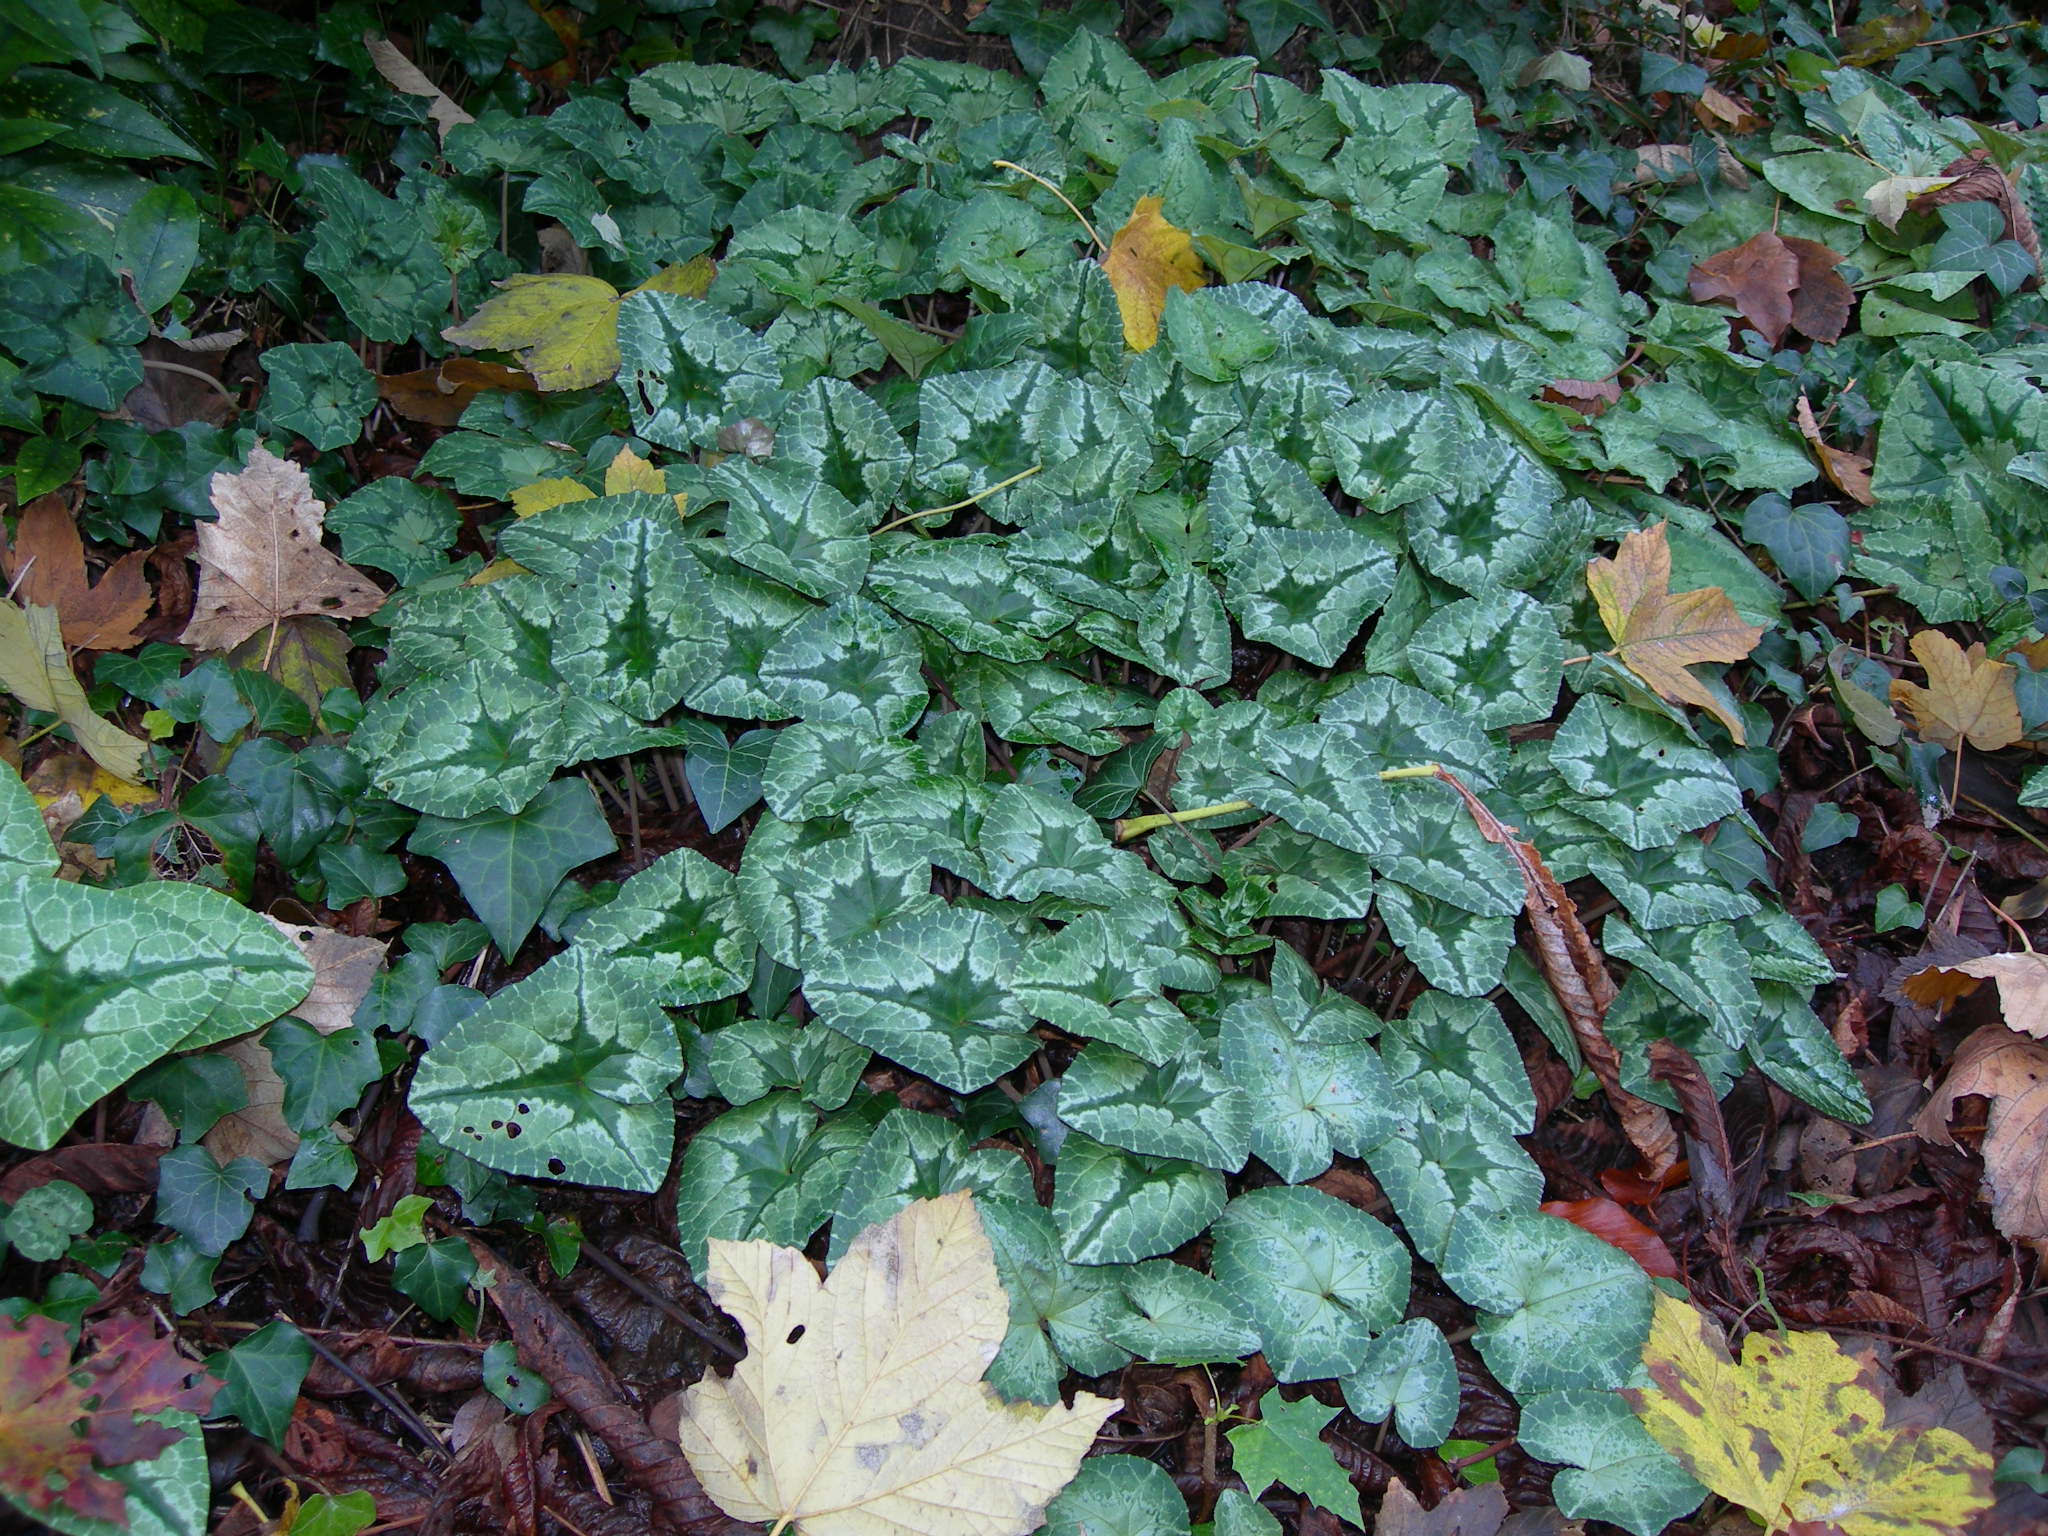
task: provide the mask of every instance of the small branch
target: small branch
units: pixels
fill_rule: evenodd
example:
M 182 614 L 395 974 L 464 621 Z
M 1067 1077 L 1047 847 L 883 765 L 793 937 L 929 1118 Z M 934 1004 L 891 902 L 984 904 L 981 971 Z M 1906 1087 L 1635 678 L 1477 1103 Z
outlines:
M 877 536 L 923 518 L 955 512 L 974 505 L 982 499 L 1012 486 L 1042 471 L 1043 464 L 1032 467 L 984 489 L 960 501 L 943 506 L 907 514 L 875 529 L 871 536 Z
M 1097 250 L 1107 251 L 1107 247 L 1092 224 L 1053 182 L 1038 174 L 1010 161 L 999 159 L 992 162 L 996 167 L 1011 170 L 1023 175 L 1050 191 L 1063 203 L 1082 225 Z

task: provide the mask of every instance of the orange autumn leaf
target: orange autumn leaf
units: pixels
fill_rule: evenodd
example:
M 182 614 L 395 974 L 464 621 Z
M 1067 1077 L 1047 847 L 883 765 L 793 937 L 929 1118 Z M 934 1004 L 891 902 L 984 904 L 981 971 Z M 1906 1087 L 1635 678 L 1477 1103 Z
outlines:
M 1117 297 L 1127 343 L 1133 351 L 1144 351 L 1156 344 L 1168 291 L 1174 287 L 1191 292 L 1204 285 L 1206 278 L 1189 233 L 1164 218 L 1162 198 L 1149 195 L 1139 198 L 1129 219 L 1114 235 L 1101 263 Z
M 1986 1025 L 1965 1038 L 1949 1064 L 1948 1074 L 1913 1122 L 1913 1130 L 1923 1139 L 1953 1145 L 1949 1124 L 1956 1099 L 1978 1094 L 1989 1101 L 1981 1150 L 1992 1197 L 1992 1220 L 1999 1230 L 2015 1240 L 2048 1240 L 2048 1048 L 2001 1025 Z
M 1589 561 L 1586 579 L 1614 645 L 1611 653 L 1663 698 L 1704 708 L 1725 726 L 1739 746 L 1747 741 L 1740 721 L 1688 668 L 1697 663 L 1737 661 L 1748 655 L 1762 636 L 1762 628 L 1743 622 L 1725 591 L 1711 586 L 1674 594 L 1669 589 L 1672 562 L 1664 523 L 1625 536 L 1615 557 Z
M 1900 680 L 1891 684 L 1891 700 L 1910 709 L 1918 732 L 1925 741 L 1956 751 L 1964 742 L 1981 751 L 1995 751 L 2018 742 L 2024 734 L 2015 685 L 2015 668 L 2006 663 L 1987 659 L 1984 644 L 1975 642 L 1967 651 L 1939 630 L 1925 630 L 1913 636 L 1909 648 L 1925 669 L 1926 685 Z
M 1795 422 L 1829 482 L 1862 506 L 1874 505 L 1875 499 L 1871 485 L 1871 461 L 1867 456 L 1835 447 L 1826 442 L 1808 397 L 1802 391 L 1795 406 Z

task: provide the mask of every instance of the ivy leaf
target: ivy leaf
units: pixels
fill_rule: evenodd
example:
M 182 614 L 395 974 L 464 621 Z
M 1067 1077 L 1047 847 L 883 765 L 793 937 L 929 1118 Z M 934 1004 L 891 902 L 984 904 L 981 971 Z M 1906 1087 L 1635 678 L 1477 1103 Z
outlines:
M 269 1186 L 269 1171 L 254 1159 L 241 1157 L 224 1166 L 203 1145 L 185 1144 L 163 1155 L 158 1164 L 157 1214 L 161 1221 L 181 1234 L 200 1255 L 219 1256 L 247 1229 L 253 1212 L 249 1201 L 263 1197 Z
M 1626 535 L 1615 558 L 1597 558 L 1587 565 L 1587 580 L 1608 633 L 1616 643 L 1614 654 L 1664 699 L 1703 707 L 1724 725 L 1739 746 L 1747 741 L 1741 721 L 1687 668 L 1696 663 L 1740 660 L 1749 654 L 1763 634 L 1761 627 L 1743 623 L 1724 590 L 1710 586 L 1676 594 L 1670 593 L 1671 559 L 1664 523 Z
M 1169 290 L 1176 288 L 1191 292 L 1203 286 L 1207 279 L 1188 233 L 1163 217 L 1163 198 L 1153 194 L 1139 197 L 1128 220 L 1114 235 L 1101 263 L 1116 293 L 1127 345 L 1134 351 L 1145 352 L 1156 344 Z
M 1362 1511 L 1356 1490 L 1320 1433 L 1340 1410 L 1307 1397 L 1288 1404 L 1275 1386 L 1260 1399 L 1258 1421 L 1227 1430 L 1232 1447 L 1232 1465 L 1255 1499 L 1276 1483 L 1307 1497 L 1312 1503 L 1357 1525 L 1363 1525 Z
M 845 1536 L 879 1527 L 940 1536 L 968 1513 L 988 1536 L 1022 1536 L 1044 1518 L 1048 1500 L 1074 1473 L 1100 1425 L 1121 1404 L 1082 1393 L 1072 1407 L 1004 1405 L 980 1377 L 1008 1327 L 1009 1305 L 971 1196 L 965 1192 L 917 1203 L 859 1236 L 824 1282 L 800 1251 L 767 1243 L 715 1241 L 706 1286 L 721 1309 L 739 1319 L 750 1349 L 730 1380 L 710 1376 L 687 1391 L 677 1427 L 684 1454 L 711 1499 L 733 1519 L 801 1526 L 817 1536 Z
M 541 391 L 579 390 L 610 381 L 620 369 L 619 320 L 622 295 L 611 284 L 585 273 L 518 274 L 497 284 L 499 292 L 462 323 L 442 330 L 444 339 L 471 348 L 515 352 Z M 702 298 L 714 274 L 709 258 L 698 258 L 686 264 L 669 267 L 629 293 L 660 292 Z
M 1988 660 L 1982 642 L 1973 643 L 1967 651 L 1941 631 L 1928 629 L 1914 635 L 1909 647 L 1925 669 L 1926 685 L 1900 679 L 1891 683 L 1891 701 L 1909 708 L 1922 739 L 1956 752 L 1965 742 L 1980 751 L 1997 751 L 2018 742 L 2025 735 L 2015 687 L 2016 668 L 2007 663 Z
M 425 816 L 407 841 L 409 850 L 445 864 L 501 953 L 508 957 L 518 951 L 558 884 L 571 869 L 615 851 L 618 846 L 587 782 L 571 777 L 550 784 L 520 811 L 486 810 L 462 820 Z
M 1657 1293 L 1654 1324 L 1641 1358 L 1654 1386 L 1622 1393 L 1652 1436 L 1710 1489 L 1773 1526 L 1802 1521 L 1822 1522 L 1853 1536 L 1905 1531 L 1920 1536 L 1967 1531 L 1989 1503 L 1990 1458 L 1950 1428 L 1890 1426 L 1877 1365 L 1869 1356 L 1859 1365 L 1825 1333 L 1795 1331 L 1776 1336 L 1758 1330 L 1747 1336 L 1739 1363 L 1731 1357 L 1718 1327 L 1687 1302 Z

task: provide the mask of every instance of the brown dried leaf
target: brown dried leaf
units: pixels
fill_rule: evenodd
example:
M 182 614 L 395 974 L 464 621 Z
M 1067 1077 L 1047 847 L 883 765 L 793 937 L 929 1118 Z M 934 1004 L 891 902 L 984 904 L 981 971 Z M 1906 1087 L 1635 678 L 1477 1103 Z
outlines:
M 202 571 L 193 616 L 179 642 L 198 650 L 226 651 L 289 616 L 312 615 L 333 619 L 365 617 L 381 607 L 385 595 L 373 582 L 321 545 L 326 507 L 314 495 L 306 471 L 258 446 L 251 453 L 248 467 L 238 474 L 216 473 L 209 492 L 219 516 L 215 522 L 197 524 L 197 557 Z
M 1710 131 L 1740 135 L 1752 132 L 1760 127 L 1762 121 L 1750 103 L 1741 97 L 1732 96 L 1710 85 L 1703 90 L 1694 108 L 1696 118 L 1702 126 Z
M 1793 318 L 1792 294 L 1799 284 L 1799 260 L 1783 240 L 1766 231 L 1737 246 L 1715 253 L 1693 266 L 1689 275 L 1690 296 L 1700 304 L 1725 299 L 1775 349 Z
M 2015 686 L 2015 667 L 1987 659 L 1983 643 L 1974 643 L 1967 651 L 1939 630 L 1922 630 L 1911 639 L 1910 649 L 1926 670 L 1925 686 L 1900 679 L 1891 684 L 1891 701 L 1907 705 L 1923 740 L 1952 750 L 1966 743 L 1981 751 L 1996 751 L 2020 741 L 2024 733 Z
M 438 365 L 405 373 L 378 376 L 379 398 L 408 420 L 453 428 L 476 395 L 490 388 L 533 393 L 538 387 L 524 370 L 468 358 L 457 357 L 442 360 Z
M 1564 405 L 1589 418 L 1598 418 L 1611 406 L 1619 403 L 1622 391 L 1619 381 L 1612 377 L 1600 380 L 1554 379 L 1545 387 L 1542 398 L 1547 402 Z
M 11 548 L 0 549 L 0 563 L 19 603 L 54 607 L 58 611 L 64 644 L 70 650 L 120 650 L 142 643 L 135 627 L 147 617 L 153 600 L 144 569 L 150 551 L 140 550 L 124 555 L 107 568 L 96 585 L 88 582 L 82 541 L 75 522 L 59 494 L 53 493 L 38 498 L 23 509 Z
M 1797 261 L 1798 281 L 1792 297 L 1792 328 L 1811 339 L 1831 344 L 1841 339 L 1855 302 L 1854 291 L 1836 270 L 1843 258 L 1825 244 L 1790 236 L 1781 238 Z
M 1764 631 L 1742 621 L 1724 590 L 1711 586 L 1673 595 L 1669 589 L 1671 558 L 1664 523 L 1625 536 L 1615 557 L 1589 561 L 1586 578 L 1609 634 L 1615 640 L 1614 655 L 1667 700 L 1698 705 L 1719 719 L 1739 746 L 1746 743 L 1742 723 L 1686 668 L 1695 663 L 1738 660 L 1749 655 Z
M 1566 1015 L 1587 1065 L 1593 1070 L 1630 1139 L 1653 1175 L 1660 1174 L 1677 1161 L 1678 1137 L 1667 1111 L 1622 1087 L 1619 1054 L 1604 1035 L 1603 1020 L 1617 993 L 1603 958 L 1579 916 L 1575 904 L 1545 864 L 1536 848 L 1499 820 L 1455 775 L 1439 766 L 1435 774 L 1458 793 L 1485 839 L 1503 847 L 1515 861 L 1525 884 L 1525 903 L 1540 967 Z
M 476 120 L 432 82 L 419 67 L 388 39 L 370 32 L 364 32 L 362 41 L 378 72 L 388 84 L 401 93 L 428 99 L 427 112 L 444 141 L 453 127 L 472 123 Z
M 1871 489 L 1871 462 L 1868 457 L 1831 446 L 1825 441 L 1808 397 L 1802 391 L 1795 406 L 1795 421 L 1828 480 L 1844 493 L 1863 506 L 1873 505 L 1875 499 Z
M 1391 1478 L 1373 1528 L 1375 1536 L 1495 1536 L 1507 1519 L 1506 1495 L 1497 1482 L 1457 1488 L 1427 1512 L 1399 1478 Z
M 1985 1025 L 1965 1039 L 1951 1062 L 1947 1077 L 1912 1125 L 1922 1139 L 1950 1143 L 1948 1124 L 1954 1100 L 1965 1095 L 1982 1095 L 1991 1102 L 1982 1153 L 1991 1190 L 1993 1222 L 2010 1238 L 2038 1240 L 2048 1238 L 2048 1047 L 2022 1038 L 2000 1025 Z

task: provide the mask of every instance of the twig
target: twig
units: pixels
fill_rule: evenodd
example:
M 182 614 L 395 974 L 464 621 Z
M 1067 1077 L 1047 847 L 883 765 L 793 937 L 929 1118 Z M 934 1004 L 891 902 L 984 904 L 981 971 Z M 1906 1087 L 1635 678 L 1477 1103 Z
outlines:
M 1041 463 L 986 488 L 958 502 L 907 514 L 873 530 L 873 535 L 879 535 L 920 519 L 961 510 L 1040 472 L 1044 468 Z

